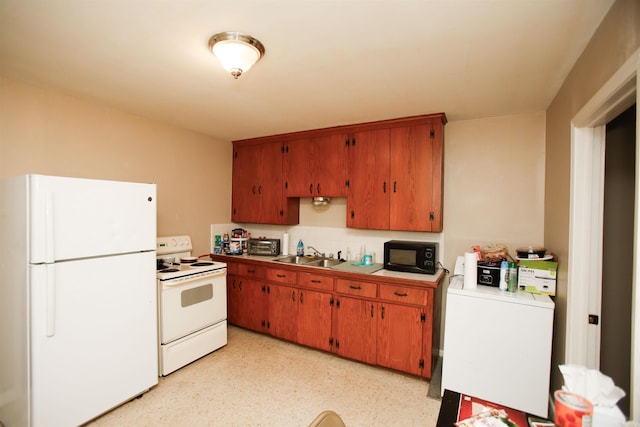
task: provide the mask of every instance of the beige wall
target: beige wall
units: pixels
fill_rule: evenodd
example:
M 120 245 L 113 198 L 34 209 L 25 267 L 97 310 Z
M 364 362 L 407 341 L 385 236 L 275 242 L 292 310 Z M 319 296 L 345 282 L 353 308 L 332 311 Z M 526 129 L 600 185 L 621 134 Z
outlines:
M 40 89 L 0 77 L 0 177 L 31 173 L 102 179 L 156 183 L 158 202 L 158 235 L 189 234 L 193 237 L 194 254 L 209 253 L 209 224 L 217 222 L 228 222 L 230 217 L 231 166 L 231 144 L 200 134 L 180 129 L 90 102 Z
M 444 206 L 445 258 L 447 265 L 454 266 L 456 256 L 471 250 L 472 245 L 483 245 L 495 243 L 505 244 L 515 257 L 515 249 L 522 246 L 543 244 L 544 158 L 544 136 L 545 118 L 543 112 L 534 113 L 468 121 L 451 122 L 446 125 Z
M 612 7 L 560 89 L 547 111 L 546 144 L 546 154 L 545 227 L 544 236 L 545 244 L 555 250 L 560 258 L 557 288 L 556 309 L 554 329 L 552 389 L 558 389 L 562 384 L 562 378 L 556 366 L 564 363 L 566 334 L 567 280 L 569 243 L 570 170 L 571 162 L 571 120 L 575 115 L 595 93 L 611 76 L 640 46 L 640 2 L 633 0 L 617 0 Z
M 209 224 L 228 223 L 230 219 L 231 165 L 231 144 L 116 110 L 106 106 L 44 90 L 6 79 L 0 79 L 0 177 L 28 173 L 36 173 L 93 178 L 153 182 L 158 183 L 158 235 L 191 234 L 197 254 L 209 252 Z M 415 239 L 443 241 L 445 267 L 452 270 L 457 257 L 475 244 L 504 243 L 513 251 L 518 246 L 543 243 L 544 153 L 544 112 L 447 123 L 445 130 L 444 228 L 443 234 L 421 233 Z M 302 199 L 300 226 L 345 228 L 345 199 L 336 199 L 330 210 L 311 209 L 308 199 Z M 446 280 L 436 299 L 437 312 L 444 306 Z M 345 234 L 359 236 L 364 233 L 345 229 Z M 397 233 L 385 232 L 385 240 L 392 239 Z

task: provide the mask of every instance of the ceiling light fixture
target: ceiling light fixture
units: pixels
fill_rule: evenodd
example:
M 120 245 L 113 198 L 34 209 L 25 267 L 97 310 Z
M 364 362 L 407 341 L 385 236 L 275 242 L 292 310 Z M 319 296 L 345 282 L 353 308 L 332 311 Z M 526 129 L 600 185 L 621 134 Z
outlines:
M 209 41 L 209 48 L 222 64 L 225 69 L 236 79 L 243 73 L 249 70 L 265 53 L 265 49 L 260 41 L 251 36 L 237 32 L 221 32 L 211 37 Z

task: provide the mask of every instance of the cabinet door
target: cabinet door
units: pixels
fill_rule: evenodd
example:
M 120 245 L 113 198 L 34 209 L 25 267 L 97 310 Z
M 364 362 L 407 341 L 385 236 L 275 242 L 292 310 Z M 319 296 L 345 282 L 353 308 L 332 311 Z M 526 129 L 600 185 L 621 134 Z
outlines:
M 312 183 L 313 185 L 314 196 L 335 197 L 345 197 L 347 194 L 346 184 L 347 142 L 347 135 L 342 133 L 313 138 L 312 147 L 313 151 L 312 155 L 315 160 Z
M 433 189 L 432 139 L 430 136 L 432 128 L 431 124 L 416 126 L 395 128 L 391 129 L 391 157 L 390 168 L 391 172 L 390 197 L 390 230 L 432 231 L 432 220 L 431 215 L 434 210 L 432 205 Z
M 347 226 L 352 228 L 389 229 L 389 177 L 390 129 L 384 129 L 380 130 L 363 131 L 355 133 L 348 149 L 348 177 L 347 200 Z
M 254 166 L 260 163 L 261 148 L 255 145 L 250 145 L 234 144 L 233 150 L 232 177 L 232 220 L 236 222 L 256 222 L 258 219 L 258 211 L 255 207 L 259 204 L 258 191 L 258 186 L 261 179 L 261 170 Z
M 338 134 L 329 134 L 325 136 L 294 139 L 285 143 L 285 153 L 283 166 L 286 192 L 287 197 L 346 197 L 346 163 L 347 153 L 346 144 L 347 138 L 346 134 L 340 133 Z
M 382 366 L 417 375 L 421 375 L 424 362 L 422 358 L 422 352 L 423 324 L 421 320 L 422 311 L 420 308 L 380 302 L 378 322 L 378 345 L 377 364 Z
M 331 294 L 323 292 L 304 290 L 299 290 L 298 323 L 298 330 L 297 339 L 297 343 L 326 351 L 330 350 L 331 326 Z
M 298 290 L 293 287 L 281 285 L 268 284 L 269 302 L 269 329 L 271 335 L 280 338 L 291 341 L 296 341 L 297 337 L 298 296 Z
M 235 325 L 239 325 L 240 320 L 239 319 L 240 315 L 239 311 L 240 301 L 240 292 L 239 288 L 240 278 L 235 275 L 227 275 L 227 321 L 231 324 Z
M 341 356 L 372 364 L 376 364 L 377 319 L 378 307 L 378 303 L 370 301 L 346 297 L 338 297 L 335 302 L 334 311 L 334 328 L 333 332 L 334 342 L 334 351 Z
M 260 332 L 265 332 L 267 327 L 268 301 L 266 291 L 262 282 L 244 277 L 239 277 L 237 283 L 239 293 L 239 297 L 237 303 L 237 313 L 238 311 L 237 325 L 245 328 Z
M 313 197 L 313 181 L 312 174 L 314 159 L 313 155 L 311 138 L 300 138 L 285 142 L 285 153 L 283 166 L 285 185 L 285 192 L 288 197 Z
M 259 163 L 252 166 L 260 171 L 260 179 L 257 188 L 260 204 L 251 208 L 258 211 L 258 223 L 278 224 L 283 223 L 283 215 L 285 198 L 284 198 L 282 182 L 282 142 L 276 141 L 261 144 L 261 157 Z

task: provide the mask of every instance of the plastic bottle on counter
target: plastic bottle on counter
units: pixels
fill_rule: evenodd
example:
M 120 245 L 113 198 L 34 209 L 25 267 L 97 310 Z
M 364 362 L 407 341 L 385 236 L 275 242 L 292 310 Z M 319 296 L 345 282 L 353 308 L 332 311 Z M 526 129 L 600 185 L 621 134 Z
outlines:
M 508 262 L 505 260 L 503 260 L 500 265 L 500 270 L 499 289 L 502 291 L 506 291 L 508 288 L 507 281 L 507 277 L 509 266 Z
M 516 292 L 517 290 L 517 266 L 516 262 L 512 261 L 509 264 L 508 285 L 508 291 L 511 292 Z
M 297 245 L 297 256 L 304 256 L 304 244 L 302 240 L 300 239 Z

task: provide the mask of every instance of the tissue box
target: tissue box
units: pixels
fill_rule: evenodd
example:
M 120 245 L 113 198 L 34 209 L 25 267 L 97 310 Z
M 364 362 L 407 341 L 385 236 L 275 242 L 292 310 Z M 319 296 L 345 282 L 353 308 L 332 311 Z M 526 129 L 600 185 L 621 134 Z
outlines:
M 556 279 L 558 262 L 554 261 L 526 260 L 520 260 L 518 271 L 518 286 L 519 290 L 533 293 L 549 295 L 555 295 L 556 289 Z

